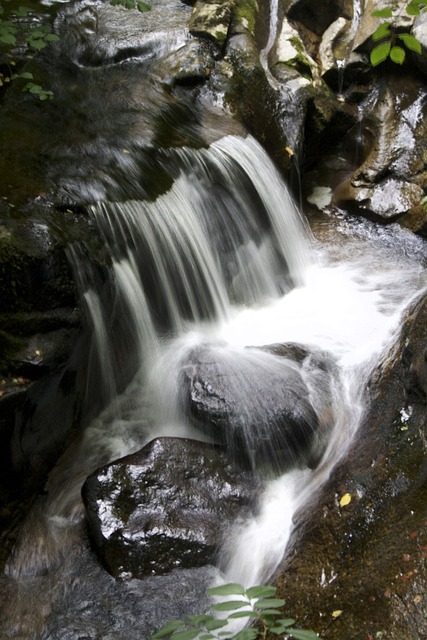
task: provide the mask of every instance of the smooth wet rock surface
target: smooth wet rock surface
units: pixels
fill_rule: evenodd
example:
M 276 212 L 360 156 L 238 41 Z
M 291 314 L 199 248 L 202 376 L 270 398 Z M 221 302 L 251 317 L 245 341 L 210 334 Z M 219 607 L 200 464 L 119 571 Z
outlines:
M 426 464 L 427 382 L 426 356 L 427 348 L 427 302 L 424 296 L 407 313 L 402 334 L 373 373 L 369 386 L 369 405 L 355 441 L 346 458 L 336 469 L 313 503 L 296 516 L 296 527 L 289 555 L 276 578 L 281 594 L 286 598 L 287 605 L 305 626 L 314 628 L 326 639 L 383 637 L 392 640 L 410 640 L 427 637 L 427 617 L 425 552 L 427 541 L 427 469 Z M 348 493 L 351 501 L 342 505 L 341 500 Z
M 313 452 L 318 432 L 326 433 L 327 427 L 315 410 L 316 402 L 309 390 L 310 383 L 303 372 L 303 362 L 309 360 L 309 354 L 306 350 L 279 345 L 262 350 L 246 349 L 239 351 L 223 349 L 218 344 L 215 349 L 207 347 L 196 348 L 189 356 L 182 369 L 180 382 L 183 408 L 194 425 L 223 445 L 231 457 L 255 468 L 262 466 L 275 472 L 282 471 L 290 467 L 313 462 L 317 455 Z M 324 393 L 323 397 L 324 407 L 328 404 L 329 383 L 328 373 L 323 370 L 325 385 L 320 382 L 321 372 L 316 384 Z
M 151 442 L 139 452 L 101 469 L 88 478 L 83 488 L 89 526 L 98 552 L 104 565 L 112 575 L 128 579 L 168 573 L 174 569 L 198 567 L 213 563 L 221 542 L 232 524 L 253 514 L 256 508 L 257 482 L 252 474 L 231 465 L 222 451 L 211 445 L 191 440 L 171 438 L 160 438 Z

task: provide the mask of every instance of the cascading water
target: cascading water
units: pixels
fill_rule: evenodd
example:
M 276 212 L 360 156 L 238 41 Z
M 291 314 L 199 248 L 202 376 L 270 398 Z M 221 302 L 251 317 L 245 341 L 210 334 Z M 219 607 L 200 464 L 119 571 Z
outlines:
M 262 412 L 271 410 L 267 398 L 256 415 L 255 427 L 245 409 L 258 386 L 252 379 L 253 370 L 275 376 L 284 362 L 277 345 L 292 343 L 311 354 L 301 362 L 289 361 L 288 371 L 306 391 L 307 412 L 318 417 L 302 458 L 298 454 L 299 439 L 281 471 L 282 450 L 266 449 L 259 473 L 266 469 L 264 490 L 257 516 L 235 527 L 220 551 L 217 571 L 202 578 L 172 575 L 105 587 L 105 600 L 98 605 L 109 612 L 109 627 L 115 629 L 115 639 L 137 632 L 143 637 L 177 613 L 172 604 L 156 605 L 164 590 L 179 600 L 187 587 L 192 606 L 205 607 L 199 582 L 237 581 L 249 585 L 268 580 L 287 549 L 294 511 L 321 486 L 354 437 L 363 407 L 363 391 L 373 360 L 397 329 L 402 310 L 426 282 L 416 260 L 397 251 L 401 241 L 392 237 L 405 232 L 389 231 L 389 238 L 356 237 L 329 251 L 315 246 L 280 178 L 264 151 L 253 139 L 228 136 L 205 149 L 164 151 L 163 163 L 173 179 L 173 187 L 154 202 L 99 203 L 92 208 L 93 219 L 102 234 L 112 259 L 109 285 L 97 286 L 77 249 L 72 251 L 99 366 L 88 371 L 88 389 L 97 384 L 109 401 L 105 409 L 89 425 L 81 438 L 66 452 L 50 476 L 45 497 L 39 508 L 45 529 L 34 534 L 32 519 L 8 565 L 11 592 L 17 591 L 14 616 L 22 615 L 24 592 L 35 603 L 55 598 L 60 603 L 59 626 L 62 638 L 81 637 L 63 630 L 79 627 L 78 603 L 90 597 L 74 572 L 83 571 L 76 546 L 76 529 L 84 516 L 79 489 L 89 473 L 108 462 L 135 451 L 159 435 L 212 440 L 212 434 L 195 429 L 180 402 L 181 371 L 194 349 L 208 349 L 235 374 L 231 393 L 240 395 L 243 446 L 248 445 L 250 464 L 256 467 L 257 427 L 263 433 Z M 98 637 L 111 637 L 98 631 L 103 622 L 87 613 L 81 624 Z M 138 597 L 144 601 L 144 613 L 132 616 L 123 601 Z M 49 577 L 34 577 L 30 564 L 40 563 Z M 85 555 L 87 584 L 95 571 Z M 54 621 L 42 637 L 55 640 Z M 116 618 L 127 616 L 126 628 L 118 631 Z M 126 385 L 117 372 L 123 366 L 127 373 Z M 279 458 L 271 467 L 267 456 Z M 156 613 L 150 614 L 150 597 Z

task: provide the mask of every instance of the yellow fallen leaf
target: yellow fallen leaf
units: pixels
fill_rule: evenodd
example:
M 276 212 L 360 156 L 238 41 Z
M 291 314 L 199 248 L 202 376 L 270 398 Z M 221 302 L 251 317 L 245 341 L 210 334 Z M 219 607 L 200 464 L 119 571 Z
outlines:
M 42 355 L 41 354 L 41 351 L 38 349 L 35 350 L 35 355 L 38 356 Z
M 343 611 L 341 610 L 336 610 L 332 612 L 332 616 L 334 619 L 340 617 L 342 615 Z
M 352 498 L 351 497 L 350 493 L 345 493 L 341 498 L 339 503 L 341 507 L 344 507 L 350 504 Z
M 286 145 L 285 150 L 288 154 L 290 157 L 294 156 L 294 152 L 291 147 L 287 146 Z

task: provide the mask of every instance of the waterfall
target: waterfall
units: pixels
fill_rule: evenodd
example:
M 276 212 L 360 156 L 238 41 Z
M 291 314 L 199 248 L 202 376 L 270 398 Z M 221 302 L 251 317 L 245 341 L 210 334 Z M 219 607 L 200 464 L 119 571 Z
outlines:
M 376 237 L 373 226 L 343 228 L 343 246 L 319 247 L 309 232 L 269 157 L 251 137 L 226 136 L 207 148 L 162 150 L 162 164 L 173 180 L 170 189 L 152 201 L 100 202 L 91 207 L 92 221 L 102 236 L 111 262 L 108 278 L 100 278 L 78 246 L 70 251 L 92 340 L 86 386 L 102 396 L 104 407 L 60 460 L 50 476 L 42 506 L 41 534 L 32 517 L 7 569 L 15 589 L 20 589 L 20 579 L 64 566 L 56 579 L 53 571 L 47 582 L 37 582 L 31 597 L 48 603 L 53 589 L 68 603 L 60 614 L 73 616 L 82 586 L 72 580 L 75 571 L 86 571 L 76 546 L 76 529 L 84 518 L 80 492 L 84 480 L 97 468 L 139 449 L 158 436 L 188 437 L 209 442 L 213 436 L 198 429 L 188 418 L 180 402 L 181 373 L 192 353 L 205 349 L 234 374 L 229 392 L 241 396 L 243 440 L 251 468 L 263 478 L 263 490 L 256 516 L 237 523 L 224 540 L 215 570 L 203 578 L 205 583 L 238 582 L 249 586 L 269 579 L 286 552 L 296 510 L 321 487 L 354 438 L 364 406 L 363 392 L 374 362 L 398 327 L 402 311 L 426 282 L 416 262 L 402 250 L 404 232 L 394 228 Z M 303 456 L 293 451 L 282 468 L 286 448 L 264 447 L 261 465 L 257 468 L 257 431 L 264 436 L 263 411 L 275 413 L 268 398 L 260 397 L 252 372 L 277 380 L 284 362 L 289 380 L 296 380 L 302 391 L 309 433 Z M 133 630 L 144 633 L 174 617 L 173 604 L 164 603 L 164 589 L 178 602 L 184 587 L 203 603 L 196 573 L 177 579 L 177 574 L 116 585 L 106 581 L 105 588 L 119 604 L 115 619 L 128 601 L 140 596 L 145 611 L 151 612 L 149 599 L 154 597 L 153 612 L 129 621 Z M 101 579 L 88 558 L 90 581 Z M 287 356 L 279 355 L 283 344 L 293 345 Z M 13 614 L 18 616 L 24 599 L 20 596 Z M 130 637 L 127 626 L 118 638 Z M 292 347 L 303 358 L 292 359 Z M 83 624 L 93 625 L 89 616 Z

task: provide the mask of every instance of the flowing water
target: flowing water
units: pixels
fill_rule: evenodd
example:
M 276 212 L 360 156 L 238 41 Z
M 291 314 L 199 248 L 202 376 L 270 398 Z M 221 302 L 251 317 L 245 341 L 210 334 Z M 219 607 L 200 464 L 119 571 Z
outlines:
M 340 222 L 335 235 L 339 245 L 322 245 L 310 233 L 267 155 L 251 137 L 226 136 L 205 149 L 185 149 L 164 151 L 163 164 L 173 179 L 173 187 L 154 201 L 100 202 L 92 207 L 92 220 L 102 235 L 111 258 L 110 281 L 99 286 L 89 264 L 83 264 L 79 246 L 70 249 L 94 350 L 86 384 L 104 398 L 105 409 L 91 422 L 80 439 L 63 456 L 49 478 L 45 495 L 32 512 L 3 578 L 8 629 L 21 638 L 74 639 L 89 628 L 87 637 L 126 638 L 137 632 L 144 638 L 166 620 L 207 606 L 200 592 L 209 584 L 230 580 L 248 585 L 268 580 L 286 552 L 294 512 L 320 487 L 356 435 L 364 405 L 363 390 L 372 367 L 398 329 L 402 312 L 427 282 L 420 266 L 421 243 L 397 227 L 379 232 L 375 224 Z M 313 469 L 297 460 L 283 474 L 267 475 L 257 517 L 236 527 L 219 552 L 218 567 L 121 584 L 108 581 L 81 539 L 84 514 L 79 490 L 87 475 L 102 465 L 137 450 L 159 435 L 209 439 L 192 426 L 179 404 L 179 369 L 194 346 L 206 345 L 237 373 L 233 393 L 241 394 L 243 407 L 255 386 L 247 370 L 272 371 L 281 357 L 251 348 L 292 342 L 328 356 L 332 372 L 327 379 L 315 367 L 301 370 L 313 409 L 320 414 L 327 394 L 328 417 L 316 443 L 317 462 Z M 97 580 L 103 594 L 96 596 Z M 166 603 L 161 595 L 166 591 L 170 597 Z

